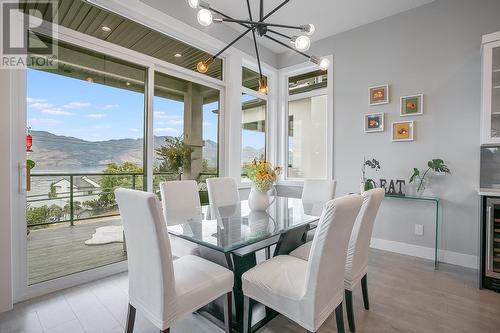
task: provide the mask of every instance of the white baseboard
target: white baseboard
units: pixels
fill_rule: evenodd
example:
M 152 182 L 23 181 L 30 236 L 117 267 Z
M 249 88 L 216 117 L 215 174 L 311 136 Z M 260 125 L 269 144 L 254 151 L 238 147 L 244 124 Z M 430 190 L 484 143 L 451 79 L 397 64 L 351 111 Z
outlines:
M 431 260 L 434 260 L 434 249 L 432 248 L 394 241 L 375 238 L 372 238 L 370 246 L 373 248 L 397 253 Z M 478 257 L 476 256 L 450 251 L 439 249 L 439 261 L 442 262 L 475 269 L 478 269 Z

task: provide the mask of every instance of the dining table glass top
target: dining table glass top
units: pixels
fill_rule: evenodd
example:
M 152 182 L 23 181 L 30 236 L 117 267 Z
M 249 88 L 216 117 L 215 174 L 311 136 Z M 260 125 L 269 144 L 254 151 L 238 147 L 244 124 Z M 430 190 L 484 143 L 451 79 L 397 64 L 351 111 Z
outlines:
M 282 197 L 277 196 L 275 201 L 270 205 L 266 211 L 251 211 L 245 199 L 237 204 L 228 206 L 214 207 L 215 216 L 207 216 L 207 212 L 213 207 L 207 205 L 200 210 L 189 212 L 185 211 L 174 216 L 167 214 L 167 230 L 171 234 L 210 248 L 227 253 L 276 236 L 289 230 L 318 221 L 322 208 L 322 203 L 306 202 L 296 198 Z

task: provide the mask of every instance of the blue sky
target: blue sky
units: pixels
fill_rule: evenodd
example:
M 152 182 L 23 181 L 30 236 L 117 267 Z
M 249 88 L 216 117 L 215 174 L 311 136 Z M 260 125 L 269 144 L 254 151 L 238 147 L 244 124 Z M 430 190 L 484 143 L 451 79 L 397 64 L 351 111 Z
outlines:
M 144 94 L 63 76 L 34 70 L 27 70 L 28 82 L 27 93 L 28 125 L 34 130 L 41 130 L 60 135 L 71 136 L 90 141 L 100 141 L 125 138 L 142 138 L 143 130 Z M 160 136 L 168 135 L 173 136 L 180 136 L 183 132 L 183 103 L 162 98 L 154 97 L 154 134 Z M 218 103 L 211 103 L 204 106 L 204 139 L 217 140 L 217 128 L 218 116 L 212 111 L 218 108 Z

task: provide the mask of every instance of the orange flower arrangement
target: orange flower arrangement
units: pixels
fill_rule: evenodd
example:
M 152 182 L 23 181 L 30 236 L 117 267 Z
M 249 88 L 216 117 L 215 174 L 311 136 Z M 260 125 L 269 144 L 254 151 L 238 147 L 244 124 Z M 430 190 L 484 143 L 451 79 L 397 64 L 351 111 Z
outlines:
M 252 181 L 257 189 L 262 192 L 266 192 L 270 190 L 272 186 L 276 181 L 282 169 L 281 167 L 273 167 L 270 162 L 263 159 L 259 160 L 254 160 L 248 164 L 247 164 L 245 168 L 249 179 Z

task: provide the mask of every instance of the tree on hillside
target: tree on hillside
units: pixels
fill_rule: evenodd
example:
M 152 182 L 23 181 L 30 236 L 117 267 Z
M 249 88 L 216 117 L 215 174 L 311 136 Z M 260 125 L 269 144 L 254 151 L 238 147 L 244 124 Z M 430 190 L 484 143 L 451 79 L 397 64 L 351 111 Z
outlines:
M 55 183 L 51 183 L 50 186 L 50 191 L 48 193 L 48 197 L 49 199 L 53 199 L 57 198 L 57 192 L 56 190 Z
M 40 207 L 28 207 L 26 214 L 27 222 L 28 226 L 35 224 L 41 224 L 46 223 L 48 224 L 61 221 L 64 215 L 63 209 L 55 204 L 50 206 L 45 205 Z
M 177 138 L 167 137 L 165 139 L 165 144 L 154 150 L 156 151 L 157 157 L 160 161 L 159 171 L 166 172 L 171 172 L 178 173 L 180 168 L 186 168 L 190 166 L 191 160 L 191 156 L 193 149 L 184 143 L 182 136 Z
M 82 206 L 81 202 L 77 201 L 74 201 L 73 204 L 73 217 L 76 219 L 78 219 L 83 211 L 82 210 Z M 69 200 L 68 200 L 63 209 L 65 215 L 66 214 L 69 216 L 71 213 L 71 209 Z
M 108 174 L 118 174 L 116 175 L 108 175 L 102 176 L 100 181 L 101 191 L 97 199 L 84 202 L 84 205 L 92 209 L 96 213 L 100 213 L 116 206 L 114 190 L 120 187 L 128 188 L 143 189 L 143 168 L 131 162 L 125 162 L 121 165 L 114 163 L 109 163 L 103 173 Z M 135 177 L 131 174 L 137 174 Z

